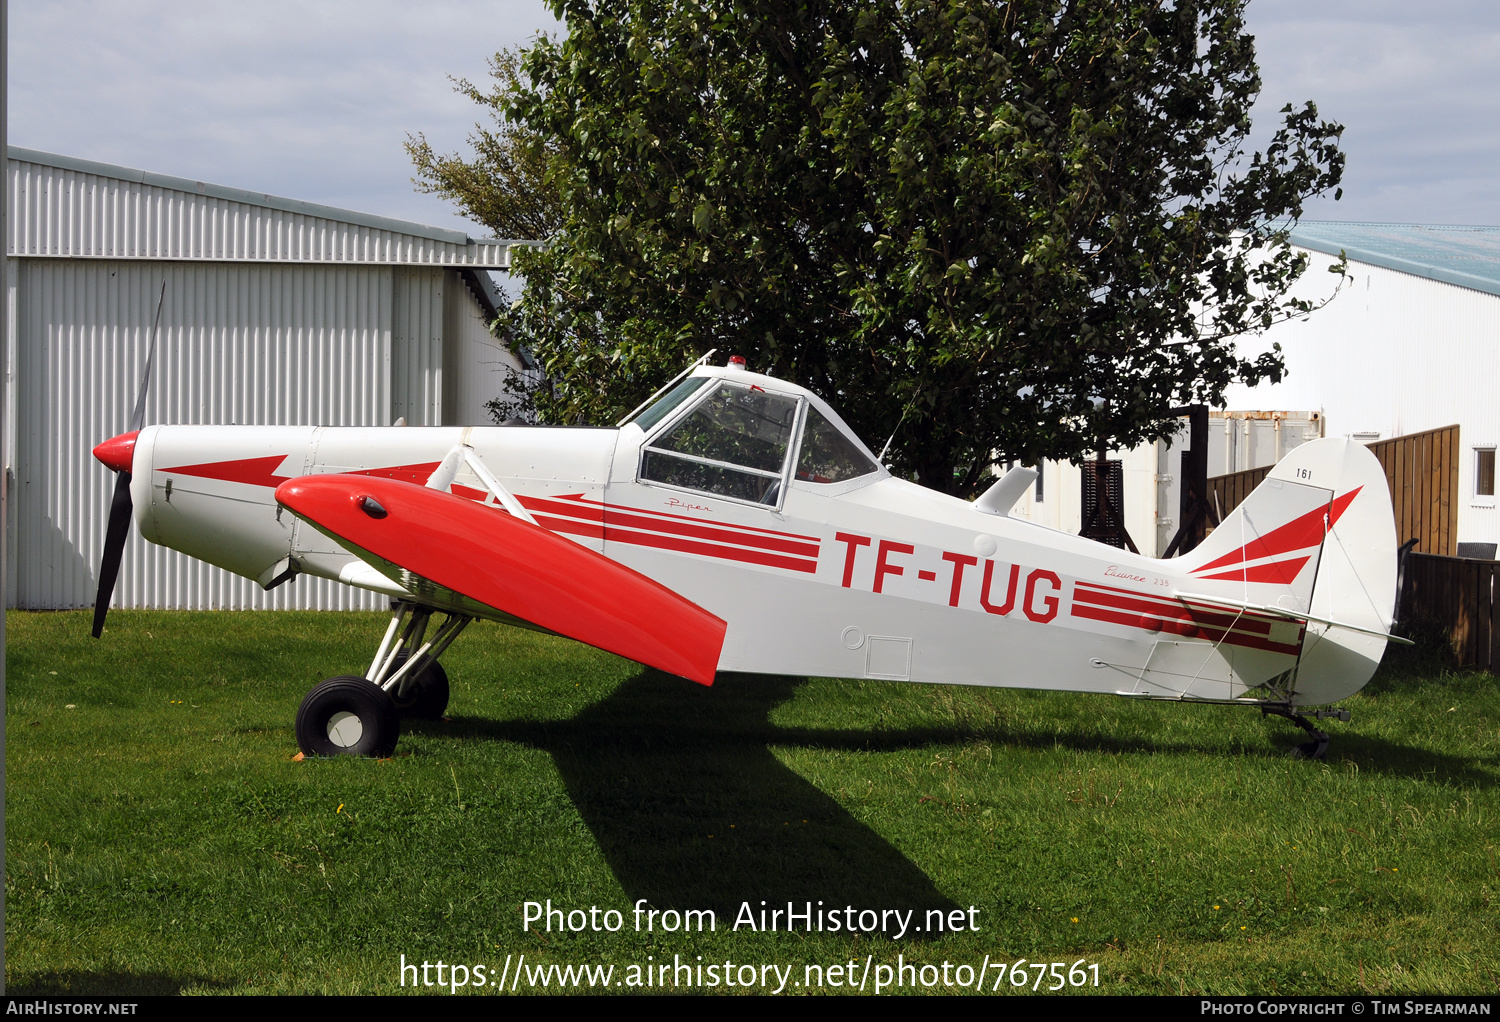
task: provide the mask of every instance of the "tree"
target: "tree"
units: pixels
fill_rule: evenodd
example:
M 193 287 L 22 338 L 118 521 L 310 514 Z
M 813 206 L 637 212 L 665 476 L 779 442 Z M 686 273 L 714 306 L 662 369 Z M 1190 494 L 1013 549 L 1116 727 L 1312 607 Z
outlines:
M 538 359 L 551 384 L 530 397 L 549 421 L 611 421 L 699 353 L 715 347 L 824 395 L 872 445 L 893 434 L 892 465 L 940 491 L 972 493 L 997 457 L 1074 459 L 1167 434 L 1173 405 L 1219 401 L 1230 382 L 1280 378 L 1279 352 L 1246 361 L 1235 353 L 1234 338 L 1311 308 L 1288 292 L 1307 264 L 1287 243 L 1305 198 L 1339 184 L 1341 127 L 1290 105 L 1264 152 L 1249 153 L 1250 111 L 1260 85 L 1241 0 L 882 0 L 776 3 L 753 0 L 552 0 L 568 35 L 537 42 L 489 100 L 539 158 L 558 209 L 548 244 L 519 258 L 526 288 L 504 324 Z
M 493 129 L 478 126 L 468 140 L 477 157 L 471 161 L 455 155 L 438 156 L 422 133 L 408 137 L 405 147 L 417 168 L 416 186 L 420 192 L 439 195 L 459 205 L 467 216 L 489 227 L 498 238 L 531 239 L 548 237 L 561 227 L 559 196 L 545 175 L 548 162 L 557 157 L 556 148 L 521 124 L 506 122 L 502 112 L 508 97 L 526 91 L 529 83 L 520 68 L 520 53 L 503 49 L 490 60 L 490 72 L 495 84 L 487 94 L 465 79 L 455 80 L 456 90 L 480 105 L 489 108 L 497 125 Z

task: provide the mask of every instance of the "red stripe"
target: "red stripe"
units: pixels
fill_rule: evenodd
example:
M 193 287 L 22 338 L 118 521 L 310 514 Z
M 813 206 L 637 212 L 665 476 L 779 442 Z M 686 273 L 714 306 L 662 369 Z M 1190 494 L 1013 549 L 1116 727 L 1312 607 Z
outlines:
M 1330 528 L 1335 524 L 1363 487 L 1359 487 L 1333 501 L 1329 506 L 1318 508 L 1229 553 L 1194 570 L 1194 574 L 1226 565 L 1279 555 L 1322 543 L 1324 518 L 1327 514 Z
M 718 528 L 684 522 L 671 522 L 657 521 L 644 515 L 620 513 L 613 505 L 606 510 L 606 522 L 611 529 L 617 525 L 627 525 L 658 532 L 695 537 L 702 539 L 762 548 L 816 559 L 819 553 L 819 545 L 816 541 L 811 544 L 784 540 L 768 536 L 754 535 L 724 528 Z
M 631 506 L 610 504 L 585 498 L 579 494 L 548 499 L 525 497 L 518 498 L 529 509 L 548 503 L 554 504 L 546 510 L 599 521 L 607 515 L 612 522 L 625 514 L 646 516 L 655 519 L 670 519 L 672 522 L 653 522 L 644 526 L 660 532 L 680 532 L 684 534 L 694 534 L 675 526 L 676 522 L 712 528 L 726 528 L 738 533 L 752 532 L 765 536 L 817 545 L 821 542 L 820 538 L 749 526 L 717 526 L 713 523 L 706 523 L 701 519 Z M 732 541 L 763 546 L 767 544 L 753 542 L 751 538 L 739 537 Z
M 1242 622 L 1252 620 L 1266 623 L 1267 625 L 1285 620 L 1282 616 L 1251 610 L 1227 610 L 1223 606 L 1200 601 L 1189 600 L 1178 597 L 1168 598 L 1112 587 L 1090 582 L 1080 582 L 1076 584 L 1080 591 L 1093 591 L 1098 593 L 1152 601 L 1163 607 L 1180 610 L 1184 607 L 1207 613 L 1232 614 L 1238 616 Z
M 1289 585 L 1293 582 L 1304 565 L 1310 560 L 1310 555 L 1243 568 L 1237 568 L 1230 571 L 1214 575 L 1202 576 L 1203 580 L 1224 580 L 1260 583 L 1277 583 Z
M 796 535 L 756 530 L 757 534 L 734 527 L 719 527 L 672 515 L 659 516 L 653 512 L 632 508 L 629 513 L 623 513 L 618 505 L 598 504 L 568 497 L 555 499 L 525 498 L 522 503 L 533 511 L 548 511 L 593 522 L 607 522 L 612 536 L 618 526 L 633 526 L 638 529 L 697 538 L 724 544 L 737 544 L 817 559 L 820 551 L 820 541 L 811 538 L 806 542 L 792 542 Z M 598 535 L 598 531 L 587 531 L 580 534 Z
M 667 518 L 690 523 L 702 524 L 702 519 L 630 506 L 609 504 L 603 504 L 607 514 L 622 511 L 662 518 Z M 755 532 L 770 536 L 802 541 L 815 544 L 821 542 L 818 537 L 796 534 L 750 526 L 735 526 L 736 529 Z
M 1141 616 L 1075 603 L 1072 608 L 1072 616 L 1146 630 L 1168 632 L 1190 638 L 1199 638 L 1236 647 L 1257 649 L 1295 656 L 1299 653 L 1302 630 L 1298 631 L 1299 645 L 1292 645 L 1272 642 L 1269 638 L 1245 634 L 1235 631 L 1227 632 L 1221 629 L 1201 628 L 1184 621 L 1159 620 L 1160 629 L 1152 629 Z
M 1236 611 L 1226 611 L 1224 607 L 1218 605 L 1187 600 L 1177 597 L 1167 597 L 1086 581 L 1081 581 L 1076 584 L 1079 589 L 1083 590 L 1135 599 L 1152 601 L 1163 607 L 1178 611 L 1185 606 L 1208 612 L 1221 613 L 1240 613 Z M 1269 622 L 1280 620 L 1277 616 L 1247 610 L 1243 612 L 1246 617 Z
M 560 496 L 556 498 L 540 498 L 517 495 L 519 502 L 530 511 L 547 511 L 589 521 L 602 523 L 604 515 L 603 505 L 596 502 L 584 502 L 581 494 Z
M 1165 620 L 1190 620 L 1198 624 L 1226 628 L 1233 627 L 1262 634 L 1269 634 L 1271 619 L 1262 618 L 1249 613 L 1239 614 L 1216 607 L 1205 608 L 1200 605 L 1168 604 L 1116 594 L 1092 592 L 1080 586 L 1075 590 L 1074 599 L 1101 607 L 1146 613 Z
M 711 544 L 668 536 L 619 529 L 606 525 L 605 536 L 606 542 L 615 542 L 704 555 L 718 558 L 785 568 L 814 574 L 817 569 L 816 559 L 805 560 L 757 550 Z
M 534 517 L 538 525 L 558 533 L 586 536 L 590 538 L 602 540 L 604 536 L 604 529 L 601 524 L 582 522 L 537 514 Z
M 272 473 L 291 455 L 274 455 L 272 456 L 163 468 L 159 471 L 274 488 L 290 478 Z M 423 485 L 440 463 L 432 463 L 395 466 L 362 470 L 351 470 L 345 474 L 394 479 Z

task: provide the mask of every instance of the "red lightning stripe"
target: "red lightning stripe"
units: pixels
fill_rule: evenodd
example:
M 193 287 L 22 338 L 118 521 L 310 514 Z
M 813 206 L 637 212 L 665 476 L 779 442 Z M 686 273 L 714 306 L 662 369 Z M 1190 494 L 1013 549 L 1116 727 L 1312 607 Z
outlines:
M 277 475 L 273 473 L 290 455 L 270 456 L 163 468 L 158 471 L 273 488 L 293 477 Z M 438 462 L 349 471 L 345 474 L 361 475 L 393 479 L 421 484 L 440 466 Z M 483 496 L 482 491 L 469 490 L 465 495 L 473 494 Z
M 289 455 L 273 455 L 272 456 L 165 468 L 158 471 L 274 488 L 292 477 L 274 475 L 273 472 Z
M 1363 487 L 1359 487 L 1336 499 L 1326 508 L 1317 508 L 1245 545 L 1195 569 L 1193 575 L 1224 566 L 1287 553 L 1319 544 L 1323 541 L 1325 513 L 1331 529 Z M 1249 581 L 1283 581 L 1280 577 L 1261 579 L 1251 577 Z M 1212 577 L 1242 579 L 1240 575 L 1222 575 Z

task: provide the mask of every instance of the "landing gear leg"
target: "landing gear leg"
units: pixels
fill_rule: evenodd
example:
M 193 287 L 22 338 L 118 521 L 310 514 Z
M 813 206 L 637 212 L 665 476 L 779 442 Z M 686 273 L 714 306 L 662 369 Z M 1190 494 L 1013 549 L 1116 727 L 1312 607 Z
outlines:
M 433 609 L 398 601 L 394 606 L 392 620 L 368 674 L 369 680 L 390 694 L 402 717 L 421 719 L 440 719 L 446 707 L 449 696 L 448 678 L 437 660 L 473 618 L 450 612 L 431 640 L 425 640 Z
M 1324 761 L 1330 740 L 1329 735 L 1314 725 L 1309 717 L 1317 719 L 1325 718 L 1346 721 L 1350 720 L 1350 712 L 1346 710 L 1324 710 L 1314 711 L 1307 715 L 1295 712 L 1288 706 L 1263 707 L 1261 707 L 1263 715 L 1274 715 L 1283 717 L 1293 722 L 1306 731 L 1312 740 L 1297 746 L 1293 753 L 1294 758 Z

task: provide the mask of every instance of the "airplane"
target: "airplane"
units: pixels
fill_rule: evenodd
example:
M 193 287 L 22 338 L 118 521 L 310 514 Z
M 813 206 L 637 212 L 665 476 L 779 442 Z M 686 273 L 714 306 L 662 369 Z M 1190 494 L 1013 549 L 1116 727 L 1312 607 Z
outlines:
M 391 756 L 403 717 L 441 718 L 450 688 L 439 659 L 472 620 L 484 619 L 553 632 L 706 685 L 721 671 L 1037 689 L 1252 706 L 1294 722 L 1311 736 L 1299 754 L 1321 759 L 1330 739 L 1313 721 L 1350 718 L 1347 709 L 1317 709 L 1359 692 L 1375 671 L 1391 635 L 1397 576 L 1394 514 L 1381 466 L 1359 443 L 1328 438 L 1298 446 L 1194 551 L 1169 560 L 1145 557 L 1011 516 L 1036 470 L 1014 467 L 972 503 L 893 476 L 823 398 L 795 384 L 748 370 L 742 358 L 710 366 L 705 355 L 613 428 L 545 426 L 385 427 L 140 425 L 150 362 L 130 431 L 99 444 L 94 456 L 118 473 L 93 631 L 101 633 L 131 515 L 144 537 L 275 588 L 305 573 L 391 597 L 392 617 L 366 671 L 324 680 L 309 691 L 295 716 L 296 741 L 305 756 Z

